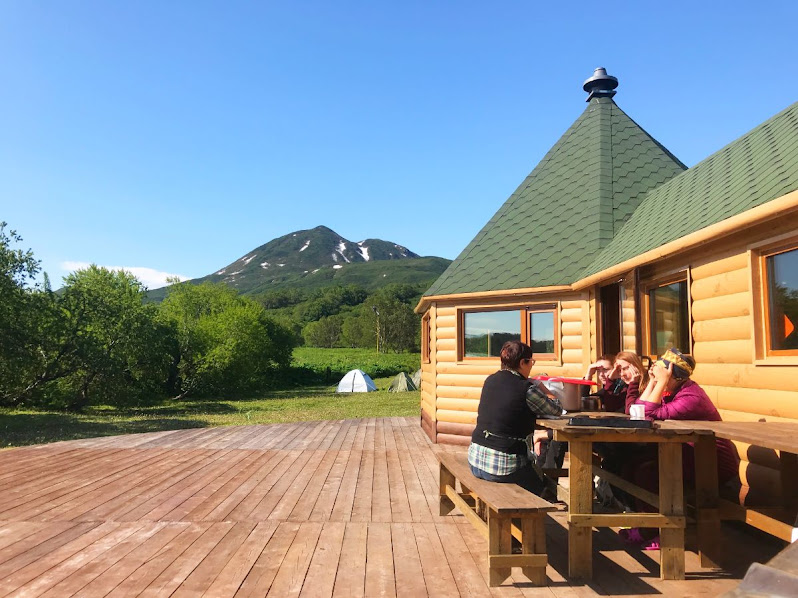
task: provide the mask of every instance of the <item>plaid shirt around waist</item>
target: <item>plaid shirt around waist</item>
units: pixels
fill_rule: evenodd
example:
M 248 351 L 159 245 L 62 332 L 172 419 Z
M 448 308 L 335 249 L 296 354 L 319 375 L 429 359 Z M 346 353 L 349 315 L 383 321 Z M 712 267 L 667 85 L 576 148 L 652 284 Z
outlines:
M 468 460 L 469 464 L 481 470 L 491 474 L 500 476 L 504 475 L 508 475 L 528 465 L 530 462 L 526 454 L 515 454 L 507 453 L 486 447 L 472 442 L 469 446 L 468 453 Z

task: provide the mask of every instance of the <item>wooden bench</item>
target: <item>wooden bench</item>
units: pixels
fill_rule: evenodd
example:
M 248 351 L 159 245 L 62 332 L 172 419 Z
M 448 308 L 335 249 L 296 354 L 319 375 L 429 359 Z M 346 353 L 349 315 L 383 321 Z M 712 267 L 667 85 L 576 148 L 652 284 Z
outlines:
M 488 542 L 489 586 L 498 586 L 509 577 L 512 567 L 521 567 L 524 574 L 536 585 L 546 585 L 546 567 L 548 563 L 544 523 L 546 512 L 558 510 L 556 506 L 516 485 L 491 482 L 476 478 L 471 472 L 464 453 L 436 452 L 440 465 L 440 515 L 446 515 L 457 507 Z M 521 554 L 512 554 L 512 537 L 520 542 Z M 455 485 L 458 481 L 461 487 L 459 493 Z

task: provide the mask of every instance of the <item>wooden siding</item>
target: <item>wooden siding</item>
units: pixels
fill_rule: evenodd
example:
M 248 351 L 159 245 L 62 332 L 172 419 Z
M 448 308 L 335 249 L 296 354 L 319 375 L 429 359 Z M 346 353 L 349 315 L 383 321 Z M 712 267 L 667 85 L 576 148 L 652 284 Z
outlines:
M 753 277 L 748 251 L 741 250 L 723 258 L 704 258 L 691 269 L 692 282 L 690 291 L 692 302 L 694 356 L 698 364 L 693 378 L 705 389 L 725 420 L 747 421 L 765 419 L 769 421 L 798 420 L 797 368 L 788 366 L 765 367 L 755 365 L 754 307 L 752 283 Z M 739 499 L 743 502 L 762 505 L 781 503 L 781 488 L 777 452 L 738 442 L 735 446 L 741 458 L 740 476 L 741 484 Z

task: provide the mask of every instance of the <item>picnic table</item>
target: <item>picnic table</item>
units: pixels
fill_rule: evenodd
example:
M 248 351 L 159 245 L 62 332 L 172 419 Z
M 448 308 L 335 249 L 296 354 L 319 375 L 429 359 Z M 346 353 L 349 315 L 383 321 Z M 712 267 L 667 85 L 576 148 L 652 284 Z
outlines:
M 569 424 L 569 418 L 540 419 L 538 425 L 552 430 L 555 440 L 569 443 L 570 462 L 569 473 L 570 495 L 568 522 L 569 548 L 569 576 L 575 578 L 592 579 L 592 527 L 660 527 L 660 579 L 684 579 L 685 564 L 684 549 L 684 534 L 686 522 L 684 506 L 682 464 L 682 443 L 695 443 L 697 454 L 715 453 L 714 433 L 707 428 L 686 426 L 669 428 L 655 425 L 649 428 L 612 427 L 605 425 L 576 426 Z M 659 494 L 642 492 L 644 499 L 658 507 L 658 513 L 619 513 L 601 514 L 593 513 L 593 446 L 594 442 L 611 443 L 657 443 L 659 453 Z M 709 460 L 696 458 L 696 480 L 709 475 L 709 480 L 702 480 L 701 500 L 698 520 L 703 529 L 699 529 L 699 534 L 709 532 L 711 537 L 705 546 L 710 548 L 719 536 L 719 522 L 716 511 L 712 512 L 717 500 L 717 471 L 713 476 L 703 468 Z M 702 566 L 712 566 L 711 558 L 702 559 Z M 714 494 L 704 488 L 713 484 L 714 478 Z

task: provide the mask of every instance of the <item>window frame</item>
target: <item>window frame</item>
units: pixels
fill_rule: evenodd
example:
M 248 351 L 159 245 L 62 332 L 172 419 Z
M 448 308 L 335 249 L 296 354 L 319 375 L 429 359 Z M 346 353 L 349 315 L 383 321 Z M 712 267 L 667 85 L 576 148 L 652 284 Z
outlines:
M 787 242 L 783 242 L 760 248 L 756 251 L 756 261 L 759 284 L 752 287 L 758 290 L 758 295 L 755 299 L 760 317 L 759 325 L 755 326 L 758 332 L 756 345 L 757 353 L 755 361 L 763 361 L 788 360 L 794 363 L 798 355 L 798 349 L 771 349 L 771 342 L 772 338 L 770 324 L 770 287 L 768 277 L 767 259 L 774 256 L 798 250 L 798 239 L 792 239 Z
M 651 293 L 657 289 L 681 282 L 685 282 L 687 293 L 687 325 L 688 347 L 678 347 L 683 353 L 691 355 L 693 351 L 693 331 L 691 286 L 692 282 L 689 267 L 663 276 L 642 281 L 640 290 L 643 336 L 642 342 L 644 354 L 648 354 L 653 361 L 661 356 L 654 352 L 655 347 L 651 345 L 656 333 L 656 324 L 653 320 Z
M 423 364 L 427 364 L 431 363 L 431 315 L 429 310 L 422 316 L 421 323 L 421 361 Z
M 499 360 L 498 356 L 465 356 L 465 315 L 471 313 L 481 313 L 505 311 L 518 311 L 520 315 L 520 341 L 530 345 L 530 327 L 529 322 L 531 313 L 551 312 L 553 316 L 554 353 L 535 353 L 536 362 L 557 365 L 561 365 L 561 336 L 559 311 L 560 307 L 559 302 L 547 302 L 538 304 L 524 304 L 514 305 L 461 307 L 457 309 L 457 362 L 487 362 Z

